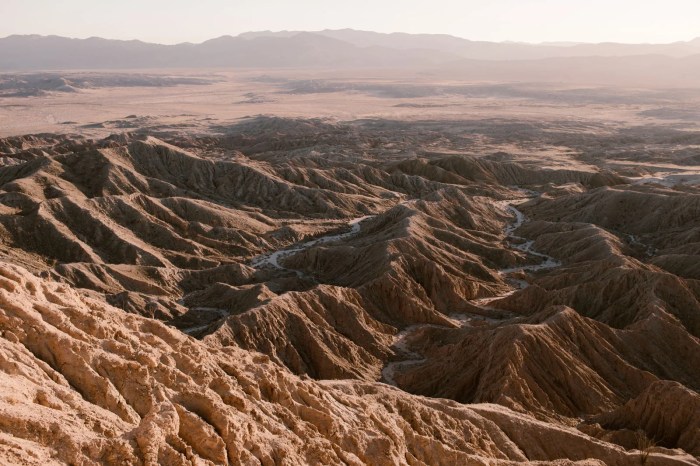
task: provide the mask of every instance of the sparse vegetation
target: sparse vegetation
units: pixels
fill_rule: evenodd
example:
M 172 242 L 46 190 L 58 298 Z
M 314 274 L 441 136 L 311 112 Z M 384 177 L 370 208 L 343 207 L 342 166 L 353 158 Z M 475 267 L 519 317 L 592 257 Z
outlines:
M 648 462 L 650 453 L 652 448 L 656 445 L 654 441 L 648 437 L 644 430 L 639 429 L 635 433 L 635 437 L 637 445 L 637 448 L 640 452 L 640 463 L 645 466 Z

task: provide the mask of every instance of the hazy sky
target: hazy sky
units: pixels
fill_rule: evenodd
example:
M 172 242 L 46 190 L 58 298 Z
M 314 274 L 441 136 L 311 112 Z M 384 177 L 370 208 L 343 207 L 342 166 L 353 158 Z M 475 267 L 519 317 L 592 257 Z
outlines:
M 53 34 L 82 38 L 92 36 L 125 39 L 138 39 L 160 43 L 197 42 L 227 34 L 233 35 L 250 30 L 309 30 L 350 28 L 387 32 L 409 32 L 446 33 L 477 40 L 509 40 L 533 42 L 550 41 L 569 41 L 668 42 L 691 39 L 700 36 L 700 0 L 383 0 L 146 0 L 0 0 L 0 38 L 12 34 Z

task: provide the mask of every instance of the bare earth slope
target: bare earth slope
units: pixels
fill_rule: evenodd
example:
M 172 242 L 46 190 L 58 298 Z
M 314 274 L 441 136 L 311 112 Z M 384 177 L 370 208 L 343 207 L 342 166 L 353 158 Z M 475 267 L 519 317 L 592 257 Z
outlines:
M 682 138 L 677 127 L 650 130 L 582 125 L 575 122 L 330 120 L 257 117 L 226 125 L 212 123 L 202 132 L 167 128 L 122 133 L 96 139 L 73 135 L 36 135 L 0 139 L 0 462 L 12 464 L 521 464 L 699 464 L 697 407 L 700 388 L 699 188 L 692 181 L 693 132 Z M 678 165 L 679 143 L 688 145 L 686 166 Z M 601 146 L 621 159 L 599 156 Z
M 262 355 L 233 348 L 214 349 L 157 322 L 125 313 L 85 297 L 64 285 L 39 280 L 18 267 L 2 265 L 0 271 L 3 331 L 0 346 L 3 393 L 0 405 L 2 428 L 0 458 L 5 462 L 27 464 L 71 463 L 78 464 L 190 464 L 194 462 L 246 464 L 489 464 L 494 458 L 507 465 L 533 460 L 550 461 L 557 458 L 588 459 L 587 464 L 633 464 L 638 454 L 593 439 L 573 429 L 548 425 L 493 405 L 466 406 L 411 396 L 384 385 L 359 382 L 323 383 L 297 378 Z M 683 459 L 663 458 L 664 464 L 683 464 Z

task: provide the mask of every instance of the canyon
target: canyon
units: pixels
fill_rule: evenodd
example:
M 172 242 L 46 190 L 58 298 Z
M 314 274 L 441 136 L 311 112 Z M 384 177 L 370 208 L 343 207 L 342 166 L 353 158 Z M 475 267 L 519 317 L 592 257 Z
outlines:
M 344 71 L 265 70 L 235 72 L 145 72 L 130 76 L 65 72 L 42 88 L 9 80 L 0 104 L 0 464 L 79 464 L 212 465 L 216 464 L 599 465 L 699 465 L 700 461 L 700 139 L 697 116 L 688 111 L 700 101 L 694 89 L 648 90 L 548 84 L 458 84 L 421 75 L 421 86 L 386 71 L 369 80 Z

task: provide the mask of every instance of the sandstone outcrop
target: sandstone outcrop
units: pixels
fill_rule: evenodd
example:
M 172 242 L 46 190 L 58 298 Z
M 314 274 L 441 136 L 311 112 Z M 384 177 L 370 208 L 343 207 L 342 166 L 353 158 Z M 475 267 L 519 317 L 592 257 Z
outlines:
M 573 157 L 549 146 L 561 158 L 550 166 L 539 166 L 539 155 L 476 154 L 468 126 L 439 122 L 331 121 L 258 117 L 199 133 L 180 130 L 125 133 L 98 140 L 67 136 L 42 135 L 0 139 L 0 459 L 2 464 L 445 464 L 700 464 L 697 438 L 700 353 L 699 195 L 695 187 L 637 183 L 587 154 L 592 164 L 561 168 Z M 510 145 L 528 129 L 512 123 L 488 134 Z M 524 139 L 521 151 L 542 141 Z
M 574 460 L 588 459 L 586 464 L 633 464 L 639 454 L 594 439 L 569 428 L 552 426 L 494 405 L 466 406 L 411 396 L 382 384 L 359 382 L 317 382 L 296 377 L 260 354 L 231 347 L 215 349 L 151 319 L 130 315 L 85 296 L 63 284 L 43 281 L 15 266 L 1 264 L 0 269 L 1 375 L 0 422 L 2 426 L 0 457 L 3 462 L 30 464 L 282 464 L 488 464 L 496 460 L 504 464 L 526 463 L 531 460 L 572 464 Z M 664 464 L 695 464 L 691 457 L 663 457 Z

